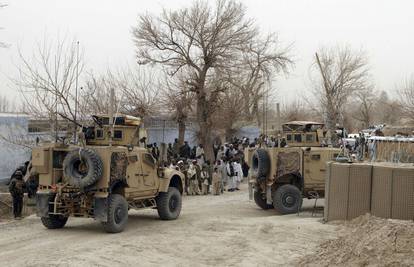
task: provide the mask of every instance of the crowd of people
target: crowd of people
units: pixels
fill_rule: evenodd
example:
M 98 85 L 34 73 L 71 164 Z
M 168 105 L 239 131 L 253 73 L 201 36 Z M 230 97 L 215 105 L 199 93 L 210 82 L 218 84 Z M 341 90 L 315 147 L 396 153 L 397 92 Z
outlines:
M 230 142 L 222 144 L 216 142 L 213 146 L 214 161 L 207 160 L 203 143 L 191 148 L 186 140 L 182 146 L 180 146 L 177 138 L 174 142 L 167 145 L 167 161 L 165 165 L 167 165 L 180 171 L 185 175 L 185 192 L 189 195 L 206 195 L 211 193 L 215 195 L 221 195 L 224 191 L 231 192 L 240 190 L 240 183 L 247 177 L 248 173 L 249 167 L 244 160 L 244 150 L 249 144 L 249 138 L 233 138 Z M 156 159 L 160 159 L 160 151 L 155 143 L 148 148 Z

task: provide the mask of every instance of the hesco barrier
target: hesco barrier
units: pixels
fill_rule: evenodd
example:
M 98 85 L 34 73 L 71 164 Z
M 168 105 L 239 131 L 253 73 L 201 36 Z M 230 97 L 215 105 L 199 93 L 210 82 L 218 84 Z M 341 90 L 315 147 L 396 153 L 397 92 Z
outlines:
M 340 220 L 348 220 L 359 216 L 369 212 L 375 216 L 384 218 L 403 219 L 409 220 L 414 219 L 414 166 L 407 164 L 387 164 L 375 163 L 373 164 L 365 163 L 343 164 L 330 162 L 327 167 L 328 168 L 326 180 L 325 206 L 324 217 L 325 221 Z
M 365 164 L 350 164 L 328 163 L 328 170 L 326 180 L 325 207 L 324 216 L 326 221 L 337 220 L 347 220 L 360 216 L 370 211 L 371 186 L 372 166 Z

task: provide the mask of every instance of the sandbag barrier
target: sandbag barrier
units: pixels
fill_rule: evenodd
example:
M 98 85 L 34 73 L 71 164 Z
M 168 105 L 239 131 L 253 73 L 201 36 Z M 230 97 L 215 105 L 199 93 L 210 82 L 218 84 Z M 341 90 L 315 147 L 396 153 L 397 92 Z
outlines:
M 327 174 L 325 188 L 325 200 L 324 221 L 341 220 L 349 220 L 364 214 L 370 213 L 376 217 L 409 220 L 414 220 L 414 166 L 410 164 L 370 163 L 339 163 L 329 162 L 327 168 Z

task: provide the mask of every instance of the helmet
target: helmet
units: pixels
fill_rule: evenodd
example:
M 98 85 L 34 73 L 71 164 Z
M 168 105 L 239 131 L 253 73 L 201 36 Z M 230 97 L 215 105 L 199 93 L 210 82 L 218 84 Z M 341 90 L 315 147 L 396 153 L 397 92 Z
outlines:
M 17 169 L 14 173 L 14 176 L 21 176 L 22 178 L 23 174 L 22 171 L 18 169 L 18 171 Z

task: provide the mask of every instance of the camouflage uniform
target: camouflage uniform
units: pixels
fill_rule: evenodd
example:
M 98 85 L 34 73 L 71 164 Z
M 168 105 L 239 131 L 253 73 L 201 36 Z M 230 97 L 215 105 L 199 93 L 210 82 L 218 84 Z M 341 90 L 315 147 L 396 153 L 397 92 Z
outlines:
M 13 175 L 9 185 L 9 192 L 10 192 L 13 199 L 13 209 L 14 217 L 17 218 L 21 217 L 22 210 L 23 206 L 23 199 L 24 193 L 25 183 L 23 180 L 23 175 L 21 171 L 16 171 Z
M 195 164 L 190 164 L 187 172 L 189 180 L 189 190 L 188 194 L 191 195 L 198 195 L 199 193 L 198 176 Z

